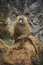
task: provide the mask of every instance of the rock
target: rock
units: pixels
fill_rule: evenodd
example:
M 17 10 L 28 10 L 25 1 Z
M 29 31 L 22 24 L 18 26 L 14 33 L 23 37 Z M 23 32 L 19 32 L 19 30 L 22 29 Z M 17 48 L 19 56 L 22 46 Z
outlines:
M 13 45 L 9 47 L 9 48 L 5 54 L 1 57 L 0 61 L 2 65 L 8 65 L 6 64 L 11 65 L 9 64 L 14 65 L 22 65 L 20 64 L 25 65 L 30 65 L 34 64 L 38 65 L 41 64 L 42 65 L 43 63 L 43 48 L 39 41 L 37 39 L 30 35 L 28 38 L 26 37 L 28 40 L 25 41 L 26 40 L 22 39 L 22 42 L 19 38 L 20 41 Z M 3 43 L 3 45 L 4 45 L 4 44 Z M 23 44 L 23 45 L 22 46 L 22 44 Z M 6 48 L 6 45 L 5 46 Z M 39 49 L 40 49 L 40 50 L 39 51 Z M 24 41 L 23 41 L 23 40 L 24 40 Z
M 43 39 L 42 41 L 43 37 L 43 21 L 42 23 L 43 19 L 43 13 L 41 14 L 36 15 L 30 23 L 32 27 L 32 33 L 35 37 L 39 38 L 42 42 L 43 44 Z
M 1 38 L 0 41 L 0 57 L 1 57 L 6 53 L 9 48 L 9 46 L 7 46 L 7 45 Z
M 35 15 L 40 11 L 40 4 L 37 2 L 36 2 L 32 4 L 28 7 L 30 8 L 32 13 Z

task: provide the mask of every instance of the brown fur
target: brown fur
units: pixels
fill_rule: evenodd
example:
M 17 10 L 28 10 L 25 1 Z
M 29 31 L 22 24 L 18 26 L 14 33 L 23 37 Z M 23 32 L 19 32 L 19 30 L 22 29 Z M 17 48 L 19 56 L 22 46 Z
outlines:
M 9 32 L 11 36 L 15 39 L 21 35 L 27 35 L 28 36 L 30 34 L 31 30 L 29 23 L 28 25 L 27 17 L 26 17 L 22 15 L 18 16 L 17 18 L 13 23 L 9 22 L 8 23 L 7 27 Z M 22 26 L 23 25 L 19 25 L 19 21 L 20 19 L 24 19 L 23 20 L 24 25 Z

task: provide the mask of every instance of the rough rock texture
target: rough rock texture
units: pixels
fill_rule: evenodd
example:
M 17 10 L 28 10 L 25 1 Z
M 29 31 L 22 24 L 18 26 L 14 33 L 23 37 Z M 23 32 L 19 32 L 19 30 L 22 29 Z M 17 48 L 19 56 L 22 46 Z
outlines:
M 4 44 L 4 41 L 0 39 L 0 44 L 2 47 L 0 47 L 0 65 L 43 65 L 43 48 L 39 41 L 35 38 L 33 36 L 30 35 L 28 38 L 26 37 L 25 38 L 29 40 L 25 40 L 23 39 L 21 37 L 22 41 L 19 39 L 19 41 L 17 43 L 11 46 L 6 46 L 6 44 Z M 2 46 L 1 44 L 3 44 Z M 4 48 L 3 50 L 2 48 Z M 5 52 L 5 50 L 7 51 Z M 6 49 L 7 49 L 7 50 Z M 3 55 L 2 54 L 3 54 Z
M 40 3 L 39 1 L 34 3 L 30 6 L 29 6 L 34 17 L 31 22 L 31 23 L 33 30 L 32 31 L 33 35 L 35 35 L 37 37 L 43 42 L 43 4 L 41 4 L 41 1 Z M 42 1 L 42 3 L 43 3 L 43 2 Z

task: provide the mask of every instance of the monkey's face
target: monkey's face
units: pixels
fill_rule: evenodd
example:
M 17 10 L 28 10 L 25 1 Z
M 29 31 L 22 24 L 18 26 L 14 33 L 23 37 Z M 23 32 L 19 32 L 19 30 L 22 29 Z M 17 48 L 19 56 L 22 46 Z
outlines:
M 8 27 L 8 31 L 10 32 L 10 35 L 15 37 L 16 38 L 21 35 L 26 35 L 30 34 L 31 30 L 30 25 L 28 23 L 27 17 L 26 17 L 22 15 L 21 15 L 17 17 L 15 21 L 11 23 L 10 21 L 10 24 L 6 27 Z

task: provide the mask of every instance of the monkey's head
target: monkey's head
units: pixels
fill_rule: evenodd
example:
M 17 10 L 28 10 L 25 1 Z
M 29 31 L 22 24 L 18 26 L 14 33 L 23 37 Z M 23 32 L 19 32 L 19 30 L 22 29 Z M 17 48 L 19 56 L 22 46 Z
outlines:
M 31 28 L 27 19 L 28 18 L 22 15 L 21 15 L 17 17 L 16 20 L 8 25 L 8 31 L 11 33 L 9 34 L 15 38 L 15 39 L 21 35 L 29 35 L 31 31 Z

